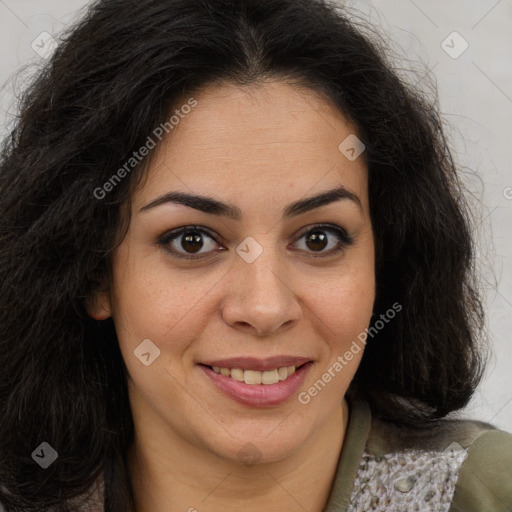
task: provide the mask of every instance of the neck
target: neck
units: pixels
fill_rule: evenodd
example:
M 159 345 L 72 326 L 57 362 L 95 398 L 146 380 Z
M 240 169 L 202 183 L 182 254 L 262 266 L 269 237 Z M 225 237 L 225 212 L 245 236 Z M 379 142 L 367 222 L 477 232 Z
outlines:
M 324 509 L 330 492 L 342 447 L 348 420 L 348 408 L 345 398 L 305 445 L 284 459 L 271 463 L 247 465 L 237 461 L 224 459 L 211 453 L 207 453 L 181 439 L 175 439 L 164 446 L 142 432 L 138 432 L 127 456 L 128 466 L 135 504 L 135 512 L 166 512 L 170 510 L 194 512 L 239 512 L 242 506 L 245 512 L 267 511 L 275 512 L 300 508 L 313 512 L 320 512 Z

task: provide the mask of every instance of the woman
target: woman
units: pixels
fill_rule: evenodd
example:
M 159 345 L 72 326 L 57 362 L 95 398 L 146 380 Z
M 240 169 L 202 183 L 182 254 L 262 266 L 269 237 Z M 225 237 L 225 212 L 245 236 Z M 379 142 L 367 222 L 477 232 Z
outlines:
M 398 79 L 376 45 L 361 35 L 340 10 L 319 0 L 105 0 L 92 3 L 86 17 L 69 32 L 23 99 L 19 121 L 3 148 L 0 172 L 0 338 L 3 370 L 0 379 L 0 501 L 6 511 L 100 510 L 105 512 L 270 510 L 347 511 L 389 510 L 512 511 L 512 436 L 485 423 L 444 418 L 468 402 L 482 374 L 482 310 L 472 266 L 473 250 L 467 207 L 435 108 Z

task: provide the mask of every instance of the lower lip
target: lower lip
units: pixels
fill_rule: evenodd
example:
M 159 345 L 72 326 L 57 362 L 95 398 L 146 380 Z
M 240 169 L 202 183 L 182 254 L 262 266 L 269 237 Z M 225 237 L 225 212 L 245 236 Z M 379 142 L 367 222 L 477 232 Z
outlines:
M 303 384 L 306 376 L 313 363 L 308 362 L 295 371 L 293 375 L 284 380 L 274 384 L 266 385 L 262 384 L 258 385 L 251 385 L 235 380 L 230 377 L 215 373 L 210 367 L 203 365 L 199 365 L 201 369 L 213 382 L 217 387 L 232 399 L 242 404 L 255 407 L 263 407 L 280 405 L 294 395 Z

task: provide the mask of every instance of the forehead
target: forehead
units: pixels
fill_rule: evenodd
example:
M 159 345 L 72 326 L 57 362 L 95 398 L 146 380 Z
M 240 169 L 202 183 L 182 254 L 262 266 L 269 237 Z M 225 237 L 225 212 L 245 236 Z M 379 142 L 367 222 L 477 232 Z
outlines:
M 180 105 L 190 104 L 190 97 L 185 97 L 174 106 L 174 126 L 159 144 L 148 169 L 146 178 L 136 192 L 133 204 L 140 206 L 163 192 L 174 190 L 201 192 L 229 198 L 242 205 L 244 200 L 259 194 L 282 194 L 291 191 L 294 196 L 341 185 L 349 189 L 359 196 L 363 205 L 367 202 L 367 170 L 362 156 L 351 161 L 340 151 L 339 146 L 346 138 L 357 134 L 357 129 L 335 106 L 313 91 L 283 82 L 276 81 L 252 86 L 237 86 L 229 84 L 218 84 L 205 88 L 192 96 L 196 103 L 193 108 L 180 110 Z

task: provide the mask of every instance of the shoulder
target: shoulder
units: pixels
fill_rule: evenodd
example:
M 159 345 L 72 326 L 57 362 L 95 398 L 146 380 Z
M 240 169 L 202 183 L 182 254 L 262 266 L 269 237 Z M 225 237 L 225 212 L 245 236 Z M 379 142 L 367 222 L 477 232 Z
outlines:
M 497 429 L 488 423 L 466 420 L 443 420 L 427 428 L 413 429 L 372 418 L 371 427 L 353 490 L 354 510 L 372 510 L 380 506 L 408 510 L 433 510 L 447 512 L 512 512 L 512 434 Z
M 465 511 L 507 512 L 512 511 L 512 434 L 496 429 L 485 429 L 479 433 L 471 444 L 466 448 L 467 457 L 462 466 L 455 491 L 451 512 Z

